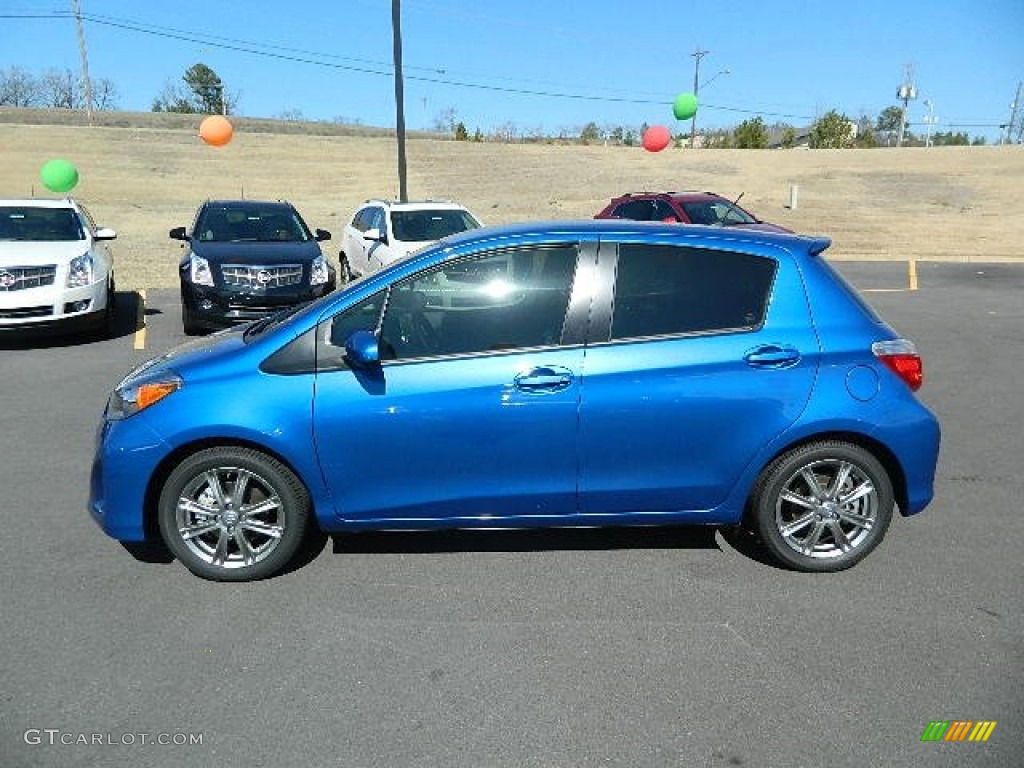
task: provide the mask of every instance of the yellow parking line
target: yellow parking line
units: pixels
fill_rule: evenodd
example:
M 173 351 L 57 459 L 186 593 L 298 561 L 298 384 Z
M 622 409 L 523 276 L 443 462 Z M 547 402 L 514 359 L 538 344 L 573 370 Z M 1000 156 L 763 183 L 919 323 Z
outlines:
M 918 290 L 918 281 L 916 260 L 908 260 L 908 274 L 909 290 L 914 291 Z
M 137 306 L 136 330 L 134 336 L 134 350 L 144 350 L 146 345 L 145 309 L 146 295 L 145 289 L 141 289 L 137 291 L 139 299 Z

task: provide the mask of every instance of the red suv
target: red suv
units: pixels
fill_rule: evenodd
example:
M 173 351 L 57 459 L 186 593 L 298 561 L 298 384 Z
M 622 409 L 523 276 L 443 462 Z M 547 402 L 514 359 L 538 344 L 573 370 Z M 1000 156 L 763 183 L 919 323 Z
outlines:
M 630 193 L 613 199 L 595 218 L 600 219 L 620 218 L 641 221 L 651 221 L 706 225 L 733 226 L 764 231 L 788 233 L 792 231 L 783 227 L 762 221 L 730 200 L 710 192 L 689 191 L 685 192 L 652 192 Z

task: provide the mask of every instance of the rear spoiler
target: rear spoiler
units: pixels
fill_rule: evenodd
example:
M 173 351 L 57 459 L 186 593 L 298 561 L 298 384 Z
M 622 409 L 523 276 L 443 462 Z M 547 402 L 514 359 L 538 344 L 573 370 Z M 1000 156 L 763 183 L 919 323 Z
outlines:
M 809 239 L 808 253 L 812 256 L 818 256 L 828 248 L 831 246 L 832 242 L 831 238 L 825 237 L 815 237 Z

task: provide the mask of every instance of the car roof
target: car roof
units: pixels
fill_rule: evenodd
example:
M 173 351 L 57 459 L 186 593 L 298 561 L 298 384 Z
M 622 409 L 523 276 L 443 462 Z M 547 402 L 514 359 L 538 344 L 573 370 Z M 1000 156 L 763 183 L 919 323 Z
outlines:
M 831 245 L 831 238 L 768 231 L 736 227 L 712 227 L 700 225 L 638 221 L 626 219 L 584 219 L 578 220 L 528 222 L 486 227 L 467 231 L 449 236 L 440 242 L 443 246 L 453 248 L 487 239 L 496 241 L 569 236 L 606 238 L 612 240 L 625 237 L 641 239 L 653 235 L 678 242 L 682 240 L 695 247 L 742 248 L 754 250 L 768 248 L 783 248 L 789 252 L 819 254 Z
M 464 206 L 449 200 L 393 201 L 372 198 L 365 201 L 364 206 L 369 205 L 380 205 L 395 210 L 422 210 L 426 209 L 443 210 L 465 210 Z
M 283 200 L 267 200 L 245 199 L 239 199 L 235 200 L 208 200 L 204 201 L 203 205 L 223 206 L 228 206 L 244 208 L 249 208 L 271 206 L 293 207 L 290 202 Z
M 705 191 L 695 191 L 636 192 L 628 193 L 621 196 L 614 198 L 616 202 L 632 198 L 636 198 L 640 199 L 657 197 L 662 198 L 668 197 L 677 200 L 707 200 L 709 199 L 720 200 L 728 199 L 723 196 L 713 192 Z
M 70 198 L 27 198 L 13 199 L 0 199 L 0 206 L 50 208 L 60 208 L 77 207 L 77 202 Z

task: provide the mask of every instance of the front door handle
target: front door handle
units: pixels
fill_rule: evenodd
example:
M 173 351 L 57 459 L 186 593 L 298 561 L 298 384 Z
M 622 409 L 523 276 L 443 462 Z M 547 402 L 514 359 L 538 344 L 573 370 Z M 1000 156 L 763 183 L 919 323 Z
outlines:
M 571 385 L 573 378 L 572 371 L 559 366 L 546 366 L 532 369 L 529 371 L 518 374 L 514 379 L 514 386 L 521 391 L 528 392 L 542 393 L 562 391 Z
M 790 368 L 800 362 L 801 356 L 798 350 L 788 345 L 780 345 L 771 344 L 755 347 L 744 354 L 744 361 L 749 365 L 756 368 Z

